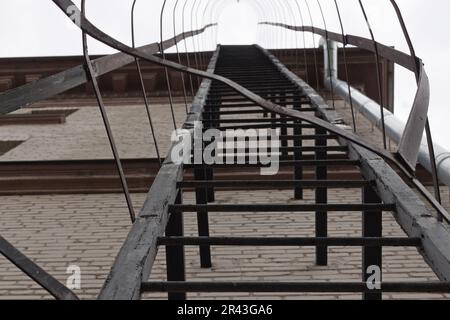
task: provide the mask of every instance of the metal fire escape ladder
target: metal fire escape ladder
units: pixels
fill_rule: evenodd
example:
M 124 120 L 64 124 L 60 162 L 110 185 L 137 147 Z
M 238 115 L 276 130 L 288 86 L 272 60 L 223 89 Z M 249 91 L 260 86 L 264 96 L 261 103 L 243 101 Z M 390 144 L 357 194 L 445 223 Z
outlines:
M 252 163 L 208 165 L 204 163 L 188 165 L 174 163 L 169 154 L 149 193 L 145 204 L 115 262 L 111 272 L 99 296 L 100 299 L 140 299 L 143 293 L 156 292 L 167 292 L 170 299 L 185 299 L 188 292 L 311 292 L 362 293 L 365 299 L 381 299 L 383 292 L 422 292 L 435 293 L 450 292 L 450 249 L 446 244 L 450 243 L 450 233 L 432 214 L 419 198 L 380 157 L 340 138 L 321 127 L 288 117 L 270 113 L 218 81 L 204 79 L 183 128 L 193 133 L 201 120 L 204 128 L 225 131 L 231 129 L 277 129 L 280 134 L 280 166 L 293 169 L 293 180 L 251 180 L 232 181 L 219 179 L 214 175 L 216 168 L 260 167 Z M 211 251 L 214 246 L 300 246 L 316 248 L 316 264 L 328 265 L 328 247 L 362 247 L 361 282 L 348 283 L 284 282 L 187 282 L 184 250 L 186 246 L 198 246 L 200 250 L 200 263 L 203 268 L 211 268 Z M 306 113 L 310 113 L 337 126 L 341 126 L 342 122 L 337 115 L 312 88 L 287 69 L 272 54 L 257 46 L 218 46 L 207 71 L 230 79 L 276 104 Z M 315 237 L 286 237 L 285 233 L 274 237 L 216 237 L 210 234 L 208 214 L 214 212 L 240 213 L 245 212 L 275 213 L 292 212 L 300 214 L 315 213 Z M 437 282 L 383 282 L 380 289 L 370 290 L 366 283 L 370 267 L 377 266 L 382 269 L 382 252 L 384 247 L 416 247 L 441 280 Z M 305 189 L 315 189 L 315 204 L 215 204 L 215 192 L 220 189 L 232 190 L 243 188 L 265 190 L 292 190 L 295 199 L 301 200 Z M 328 216 L 337 212 L 362 212 L 362 233 L 361 237 L 328 237 Z M 328 203 L 328 189 L 349 188 L 362 193 L 362 204 L 339 203 Z M 409 237 L 382 237 L 382 212 L 391 212 Z M 166 246 L 167 282 L 149 282 L 158 249 Z M 358 167 L 364 180 L 329 180 L 328 171 L 333 166 Z M 197 214 L 199 237 L 184 237 L 183 218 L 187 214 Z M 187 190 L 195 190 L 196 204 L 183 204 L 183 193 Z M 238 153 L 244 152 L 247 160 L 251 151 L 224 148 L 221 153 L 236 158 Z M 304 180 L 304 167 L 315 168 L 315 180 Z M 184 171 L 193 170 L 195 180 L 184 180 Z M 314 141 L 312 146 L 306 145 L 305 141 Z M 204 151 L 208 144 L 203 144 L 200 151 Z M 333 140 L 339 141 L 338 145 L 329 143 Z
M 279 131 L 281 144 L 279 150 L 280 166 L 292 171 L 293 180 L 221 180 L 214 174 L 220 169 L 264 167 L 253 163 L 208 165 L 204 163 L 188 165 L 176 162 L 169 152 L 151 188 L 144 205 L 116 259 L 110 274 L 100 294 L 99 299 L 139 299 L 146 292 L 167 292 L 170 299 L 185 299 L 188 292 L 309 292 L 362 293 L 365 299 L 381 299 L 386 292 L 450 293 L 450 233 L 447 226 L 437 218 L 449 221 L 448 214 L 410 172 L 388 152 L 369 145 L 344 127 L 340 118 L 310 86 L 291 72 L 269 52 L 259 46 L 240 46 L 218 47 L 210 62 L 207 72 L 181 65 L 164 59 L 164 50 L 203 33 L 217 24 L 209 24 L 200 29 L 182 33 L 168 40 L 137 48 L 127 46 L 96 28 L 84 15 L 84 0 L 80 11 L 71 0 L 52 0 L 83 32 L 85 64 L 0 94 L 0 114 L 7 114 L 29 104 L 49 98 L 73 88 L 140 59 L 203 79 L 183 128 L 193 133 L 202 125 L 206 129 L 225 131 L 231 129 L 273 129 Z M 286 282 L 191 282 L 186 280 L 185 246 L 200 247 L 200 263 L 203 268 L 212 267 L 211 253 L 214 246 L 302 246 L 315 248 L 317 265 L 328 265 L 328 247 L 362 247 L 361 282 L 346 283 Z M 416 57 L 396 2 L 392 0 L 411 50 L 411 56 L 364 38 L 330 32 L 315 27 L 293 26 L 277 23 L 262 23 L 292 30 L 320 34 L 327 39 L 353 45 L 371 51 L 416 73 L 419 88 L 410 128 L 405 135 L 405 149 L 400 148 L 404 164 L 413 171 L 416 161 L 418 125 L 427 127 L 431 163 L 435 159 L 428 125 L 423 122 L 427 109 L 427 81 L 421 68 L 421 61 Z M 215 212 L 258 212 L 266 214 L 293 212 L 300 215 L 315 213 L 315 237 L 286 237 L 285 233 L 274 237 L 216 237 L 210 234 L 208 214 Z M 369 269 L 375 266 L 382 270 L 383 247 L 416 247 L 440 280 L 436 282 L 381 282 L 381 287 L 371 290 L 367 284 Z M 236 190 L 241 188 L 264 190 L 292 190 L 295 199 L 302 201 L 305 189 L 315 190 L 315 204 L 261 204 L 219 204 L 214 201 L 217 190 Z M 28 258 L 4 238 L 0 237 L 0 253 L 57 299 L 79 299 L 74 293 Z M 362 233 L 360 237 L 328 237 L 328 217 L 337 212 L 360 212 L 362 216 Z M 362 193 L 362 204 L 329 203 L 328 191 L 335 188 L 353 189 Z M 167 282 L 149 282 L 159 247 L 166 247 Z M 87 35 L 119 51 L 115 54 L 91 61 L 87 49 Z M 382 212 L 391 212 L 408 237 L 383 237 Z M 331 167 L 359 167 L 362 180 L 330 180 Z M 437 217 L 385 161 L 392 161 L 439 213 Z M 199 237 L 184 237 L 183 216 L 197 213 Z M 251 149 L 238 150 L 224 148 L 221 152 L 233 158 L 242 153 L 249 157 Z M 195 204 L 183 204 L 183 191 L 195 190 Z M 314 168 L 316 178 L 308 181 L 304 176 L 304 168 Z M 440 194 L 435 164 L 433 170 L 436 192 Z M 193 171 L 194 180 L 184 180 L 186 171 Z M 203 152 L 210 145 L 201 143 L 198 152 Z M 97 98 L 102 106 L 100 89 L 96 88 Z M 162 52 L 163 59 L 153 55 Z

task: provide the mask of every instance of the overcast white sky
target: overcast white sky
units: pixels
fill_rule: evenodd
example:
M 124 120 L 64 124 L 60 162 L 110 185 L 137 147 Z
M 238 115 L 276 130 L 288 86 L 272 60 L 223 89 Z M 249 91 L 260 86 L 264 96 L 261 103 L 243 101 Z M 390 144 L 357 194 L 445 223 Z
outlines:
M 0 57 L 75 55 L 81 54 L 81 34 L 50 0 L 0 0 Z M 450 39 L 449 35 L 450 23 L 448 16 L 450 9 L 450 0 L 398 0 L 416 48 L 417 54 L 424 60 L 431 83 L 431 97 L 430 115 L 434 136 L 438 142 L 450 149 L 450 130 L 447 122 L 450 118 L 447 95 L 450 84 Z M 219 42 L 225 44 L 248 44 L 262 41 L 275 32 L 267 27 L 257 27 L 262 6 L 268 9 L 277 5 L 281 8 L 277 13 L 273 10 L 265 16 L 265 20 L 279 20 L 283 15 L 290 24 L 300 24 L 300 17 L 297 11 L 294 0 L 239 0 L 193 0 L 187 0 L 185 29 L 189 30 L 211 20 L 210 14 L 203 15 L 205 6 L 214 2 L 217 9 L 213 19 L 219 21 L 218 36 Z M 129 19 L 132 0 L 87 0 L 87 15 L 99 28 L 121 41 L 130 44 L 131 40 Z M 408 53 L 407 47 L 389 0 L 364 0 L 377 40 L 385 44 L 394 46 Z M 142 45 L 159 40 L 159 15 L 163 0 L 138 0 L 136 8 L 136 28 L 137 44 Z M 396 70 L 396 99 L 395 103 L 396 115 L 405 120 L 411 106 L 415 89 L 414 75 L 398 66 Z M 346 33 L 369 37 L 357 0 L 337 0 L 341 7 Z M 325 13 L 328 29 L 336 32 L 340 31 L 333 0 L 320 0 Z M 167 0 L 164 28 L 164 38 L 173 37 L 172 13 L 176 0 Z M 93 55 L 114 52 L 96 41 L 90 41 L 90 51 Z M 314 26 L 323 27 L 316 0 L 307 0 L 312 8 Z M 306 25 L 311 25 L 306 12 L 305 0 L 298 0 L 302 9 Z M 190 21 L 191 12 L 194 1 L 199 8 L 197 18 Z M 286 35 L 285 43 L 295 45 L 295 34 Z M 177 11 L 180 18 L 185 0 L 179 0 Z M 182 29 L 181 18 L 177 19 L 176 30 L 179 34 Z M 212 36 L 212 32 L 205 34 L 204 40 Z M 205 46 L 204 41 L 199 41 L 196 45 Z M 302 46 L 301 36 L 296 41 Z M 75 4 L 80 5 L 81 0 L 75 0 Z M 307 45 L 311 45 L 310 35 Z M 192 49 L 192 42 L 187 43 Z M 254 4 L 259 1 L 259 7 Z

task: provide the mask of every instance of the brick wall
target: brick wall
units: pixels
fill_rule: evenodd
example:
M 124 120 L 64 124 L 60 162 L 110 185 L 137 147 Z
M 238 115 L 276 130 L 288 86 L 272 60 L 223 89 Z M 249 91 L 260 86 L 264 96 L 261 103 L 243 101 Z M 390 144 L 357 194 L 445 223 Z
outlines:
M 0 126 L 0 140 L 8 141 L 12 139 L 25 141 L 23 144 L 0 157 L 0 161 L 43 160 L 103 159 L 111 159 L 112 155 L 101 115 L 98 107 L 81 107 L 78 111 L 67 117 L 66 123 L 57 125 L 16 125 Z M 122 158 L 157 158 L 147 116 L 144 105 L 130 105 L 125 107 L 107 107 L 108 115 L 119 152 Z M 151 104 L 151 110 L 158 140 L 163 155 L 165 155 L 170 145 L 170 139 L 173 129 L 173 123 L 169 106 L 164 104 Z M 177 103 L 174 107 L 177 124 L 182 124 L 186 117 L 184 105 Z M 29 107 L 19 111 L 23 113 L 30 112 Z M 62 107 L 56 107 L 59 111 Z
M 83 195 L 3 197 L 0 209 L 1 219 L 0 233 L 61 281 L 65 282 L 67 266 L 74 264 L 80 266 L 82 273 L 82 289 L 75 292 L 83 298 L 92 299 L 96 297 L 128 232 L 130 225 L 123 195 L 104 195 Z M 360 281 L 361 250 L 353 248 L 330 248 L 330 264 L 327 268 L 314 266 L 314 248 L 283 248 L 213 247 L 213 270 L 199 268 L 198 249 L 190 247 L 186 250 L 187 266 L 187 278 L 193 280 L 215 280 L 316 281 Z M 291 213 L 238 214 L 224 213 L 210 214 L 211 232 L 213 236 L 244 236 L 250 234 L 257 236 L 313 236 L 314 213 L 301 214 Z M 384 249 L 383 261 L 385 270 L 384 279 L 388 281 L 412 280 L 417 281 L 434 280 L 435 276 L 415 249 L 406 248 Z M 49 298 L 49 296 L 24 276 L 4 258 L 0 257 L 0 298 Z M 242 192 L 217 192 L 218 203 L 296 203 L 292 198 L 292 192 L 286 191 L 271 192 L 253 191 L 250 196 Z M 329 215 L 330 236 L 361 236 L 361 214 L 340 213 Z M 208 297 L 233 299 L 246 298 L 265 298 L 276 299 L 303 298 L 358 299 L 361 295 L 326 295 L 272 294 L 216 294 L 212 295 L 192 294 L 190 298 Z M 357 203 L 361 201 L 359 193 L 342 189 L 330 192 L 330 202 L 336 203 L 343 202 Z M 384 236 L 405 236 L 390 214 L 384 214 Z M 159 253 L 151 280 L 165 279 L 164 248 Z M 197 235 L 195 214 L 185 214 L 186 235 Z M 444 298 L 444 295 L 386 295 L 385 298 Z M 146 195 L 138 194 L 133 196 L 137 208 L 141 205 Z M 307 191 L 304 198 L 307 203 L 313 202 L 313 192 Z M 194 202 L 193 194 L 186 193 L 184 199 L 187 204 Z M 163 298 L 165 295 L 146 295 L 145 298 Z
M 3 196 L 0 208 L 0 234 L 11 242 L 53 275 L 64 282 L 67 277 L 66 270 L 69 265 L 75 264 L 80 266 L 82 271 L 82 289 L 77 292 L 81 297 L 91 299 L 96 297 L 129 230 L 130 224 L 123 196 L 114 194 L 106 195 L 20 196 Z M 330 248 L 330 264 L 327 268 L 314 266 L 314 248 L 234 248 L 214 247 L 213 252 L 213 270 L 200 270 L 197 248 L 187 248 L 187 279 L 199 280 L 334 281 L 360 281 L 361 250 L 352 248 Z M 1 161 L 18 160 L 56 160 L 112 158 L 98 109 L 86 107 L 69 116 L 66 124 L 35 126 L 0 126 L 0 139 L 13 136 L 22 137 L 25 142 L 0 158 Z M 216 236 L 274 235 L 313 236 L 314 214 L 292 213 L 278 214 L 211 214 L 211 233 Z M 126 158 L 155 156 L 143 106 L 109 107 L 108 111 L 121 155 Z M 405 248 L 396 248 L 384 250 L 385 280 L 398 281 L 408 280 L 422 281 L 436 278 L 416 250 Z M 50 298 L 46 294 L 5 259 L 0 256 L 0 298 Z M 294 203 L 291 192 L 285 191 L 270 192 L 252 191 L 248 192 L 221 192 L 217 194 L 218 202 L 237 203 Z M 361 235 L 361 213 L 330 214 L 330 236 Z M 168 105 L 159 104 L 151 107 L 155 117 L 155 122 L 163 154 L 167 152 L 172 125 Z M 360 298 L 360 295 L 236 294 L 214 294 L 212 298 L 269 298 L 273 299 L 306 298 L 327 298 L 331 299 Z M 360 203 L 360 191 L 340 189 L 330 192 L 330 202 L 337 203 L 345 202 Z M 359 134 L 375 142 L 381 142 L 379 131 L 372 128 L 358 115 Z M 384 214 L 384 236 L 405 236 L 390 214 Z M 160 249 L 152 279 L 165 279 L 164 249 Z M 196 235 L 196 221 L 194 215 L 186 215 L 186 235 Z M 385 298 L 450 298 L 444 295 L 386 295 Z M 184 120 L 184 106 L 177 104 L 176 109 L 179 124 Z M 137 194 L 133 197 L 137 210 L 145 199 L 145 194 Z M 347 121 L 350 113 L 339 103 L 338 109 Z M 193 194 L 185 194 L 185 203 L 193 203 Z M 313 202 L 313 195 L 311 191 L 306 193 L 306 202 Z M 192 294 L 190 298 L 212 297 L 210 295 Z M 161 298 L 165 295 L 146 295 L 145 298 Z M 448 205 L 449 191 L 445 188 L 445 198 Z

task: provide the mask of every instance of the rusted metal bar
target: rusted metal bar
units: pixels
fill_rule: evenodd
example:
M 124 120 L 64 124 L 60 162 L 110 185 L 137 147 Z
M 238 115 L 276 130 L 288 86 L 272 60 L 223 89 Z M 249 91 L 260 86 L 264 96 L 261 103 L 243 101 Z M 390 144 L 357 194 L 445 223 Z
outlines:
M 376 247 L 380 246 L 387 247 L 417 247 L 421 245 L 421 238 L 401 238 L 397 237 L 389 238 L 370 237 L 362 238 L 351 237 L 347 238 L 334 238 L 330 237 L 326 238 L 299 238 L 287 237 L 277 238 L 273 237 L 245 238 L 219 237 L 162 237 L 157 240 L 160 245 L 171 246 L 177 246 L 181 245 L 186 246 L 212 245 L 217 246 L 278 246 L 282 247 L 287 246 L 291 246 L 295 247 L 299 246 L 308 247 L 306 246 L 341 247 Z
M 395 205 L 387 204 L 303 204 L 299 205 L 277 204 L 262 204 L 258 205 L 246 204 L 224 205 L 175 205 L 170 207 L 170 212 L 194 212 L 198 211 L 207 212 L 313 212 L 317 211 L 324 212 L 349 212 L 347 211 L 359 212 L 365 210 L 372 210 L 395 211 Z
M 167 280 L 171 282 L 186 281 L 186 270 L 185 253 L 184 246 L 166 246 L 166 258 Z M 178 215 L 171 215 L 168 221 L 165 234 L 168 236 L 183 236 L 184 232 L 183 214 Z M 168 297 L 169 300 L 186 300 L 186 294 L 174 292 L 169 292 Z M 178 194 L 176 201 L 177 205 L 182 203 L 182 194 L 181 190 Z
M 130 217 L 131 222 L 134 224 L 136 217 L 133 205 L 126 178 L 123 169 L 119 153 L 115 141 L 108 117 L 106 109 L 104 105 L 102 96 L 100 91 L 95 73 L 89 55 L 88 48 L 87 35 L 83 30 L 82 34 L 83 52 L 87 71 L 93 87 L 97 101 L 99 107 L 106 131 L 112 152 L 115 160 L 117 169 L 120 179 L 127 205 Z M 81 12 L 84 16 L 85 12 L 85 0 L 82 0 L 82 10 Z
M 157 155 L 158 160 L 161 166 L 162 161 L 156 136 L 151 113 L 148 99 L 141 68 L 139 60 L 135 57 L 135 62 L 137 70 L 139 77 L 140 84 L 145 106 L 146 112 L 149 122 L 151 132 L 153 141 L 155 146 L 155 151 Z M 132 47 L 135 48 L 135 30 L 134 17 L 136 2 L 138 0 L 134 0 L 132 5 L 131 14 L 131 29 L 132 43 Z
M 395 63 L 411 71 L 414 71 L 416 67 L 412 61 L 410 55 L 396 49 L 377 42 L 379 56 Z M 374 44 L 371 40 L 357 36 L 348 34 L 343 37 L 342 34 L 328 31 L 328 36 L 330 40 L 341 43 L 345 42 L 349 45 L 355 46 L 374 53 L 375 49 Z M 262 22 L 262 24 L 280 27 L 298 31 L 310 32 L 325 37 L 325 30 L 317 27 L 307 26 L 292 26 L 279 23 L 266 22 Z
M 294 180 L 300 180 L 304 178 L 304 168 L 301 164 L 301 162 L 304 158 L 303 152 L 299 150 L 294 150 L 294 160 L 298 161 L 294 167 Z M 303 129 L 300 127 L 295 127 L 293 130 L 293 143 L 294 147 L 303 147 L 303 141 L 308 136 L 303 134 Z M 300 96 L 296 95 L 294 99 L 294 103 L 293 108 L 294 110 L 306 112 L 302 106 L 302 100 Z M 300 200 L 304 198 L 304 191 L 302 187 L 294 187 L 294 199 Z M 311 108 L 312 111 L 315 112 L 315 108 Z M 297 123 L 301 124 L 301 120 Z M 323 160 L 315 160 L 318 161 L 325 161 Z
M 176 283 L 158 282 L 144 282 L 141 288 L 143 292 L 165 292 L 169 291 L 182 292 L 199 292 L 208 293 L 227 292 L 231 293 L 235 292 L 286 293 L 358 293 L 365 292 L 369 293 L 371 291 L 365 283 L 339 282 L 340 283 L 320 282 L 256 282 L 180 282 Z M 381 291 L 387 293 L 450 293 L 450 282 L 384 282 Z
M 230 181 L 226 180 L 210 181 L 192 181 L 186 180 L 177 184 L 181 188 L 193 188 L 199 186 L 209 186 L 225 188 L 242 187 L 254 187 L 258 188 L 263 187 L 275 190 L 281 188 L 291 188 L 294 186 L 300 186 L 303 188 L 315 188 L 322 187 L 327 189 L 332 188 L 342 189 L 347 188 L 359 188 L 373 184 L 369 181 L 365 180 L 291 180 L 234 180 Z
M 409 48 L 412 62 L 415 66 L 414 71 L 419 91 L 422 86 L 423 76 L 424 71 L 422 62 L 416 56 L 415 50 L 401 12 L 395 0 L 389 0 L 393 6 L 397 16 L 405 38 Z M 441 194 L 436 159 L 435 150 L 428 116 L 425 123 L 425 129 L 430 159 L 431 168 L 433 179 L 434 191 L 437 202 L 442 203 L 441 198 Z M 423 123 L 422 125 L 415 123 L 415 126 L 411 126 L 407 132 L 407 135 L 417 135 L 413 140 L 413 146 L 406 146 L 404 151 L 417 150 L 417 141 L 421 141 L 423 130 Z M 424 111 L 410 115 L 422 120 L 424 116 Z M 417 157 L 416 153 L 412 158 Z M 439 218 L 443 221 L 443 216 Z
M 175 204 L 178 193 L 177 182 L 182 180 L 183 174 L 183 165 L 174 163 L 169 156 L 165 161 L 148 194 L 143 208 L 131 230 L 115 261 L 107 280 L 99 295 L 99 299 L 107 300 L 114 299 L 126 300 L 139 299 L 141 294 L 141 283 L 149 277 L 158 252 L 157 239 L 164 234 L 169 218 L 169 205 Z M 211 80 L 204 80 L 193 102 L 192 107 L 183 128 L 187 130 L 193 130 L 200 120 L 205 103 L 206 95 L 211 85 Z M 208 72 L 214 72 L 215 64 L 221 48 L 218 48 L 212 58 L 208 68 Z
M 328 233 L 328 218 L 327 211 L 320 210 L 321 205 L 328 203 L 328 189 L 323 187 L 315 188 L 315 201 L 317 208 L 315 211 L 315 233 L 317 237 L 327 237 Z M 328 155 L 327 148 L 328 140 L 323 138 L 315 140 L 315 160 L 326 160 Z M 320 266 L 326 266 L 328 263 L 328 248 L 325 246 L 316 246 L 316 264 Z M 328 176 L 328 167 L 324 166 L 317 166 L 315 169 L 315 176 L 317 180 L 327 180 Z M 315 129 L 315 135 L 325 135 L 328 133 L 321 127 Z M 316 116 L 320 117 L 319 111 L 316 109 Z
M 0 254 L 6 258 L 34 281 L 48 292 L 54 297 L 59 300 L 78 300 L 78 297 L 70 290 L 27 257 L 0 235 Z
M 379 276 L 376 280 L 377 282 L 382 283 L 382 245 L 378 246 L 364 246 L 362 253 L 362 281 L 367 283 L 370 279 L 370 276 L 375 272 L 379 272 Z M 362 237 L 382 237 L 382 216 L 383 212 L 380 210 L 364 210 L 362 218 Z M 362 190 L 362 199 L 364 203 L 370 202 L 371 203 L 380 203 L 382 202 L 373 186 L 365 186 Z M 369 293 L 364 293 L 363 298 L 366 300 L 382 300 L 382 295 L 380 291 L 375 289 Z
M 291 166 L 297 164 L 304 166 L 331 166 L 329 167 L 336 166 L 358 166 L 359 162 L 355 160 L 339 159 L 330 159 L 328 160 L 301 160 L 281 161 L 279 162 L 280 166 Z M 217 167 L 234 167 L 232 166 L 239 167 L 261 167 L 264 165 L 258 164 L 247 163 L 243 164 L 217 164 L 211 165 Z M 187 168 L 191 167 L 196 165 L 188 165 Z M 264 166 L 269 166 L 268 164 Z

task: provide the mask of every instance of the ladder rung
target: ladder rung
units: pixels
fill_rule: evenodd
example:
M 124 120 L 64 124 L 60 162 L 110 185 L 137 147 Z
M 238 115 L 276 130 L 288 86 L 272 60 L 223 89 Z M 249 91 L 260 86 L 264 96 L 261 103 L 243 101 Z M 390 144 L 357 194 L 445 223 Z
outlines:
M 308 188 L 360 188 L 371 185 L 372 181 L 360 180 L 345 180 L 347 181 L 339 180 L 223 180 L 219 181 L 183 181 L 178 183 L 178 188 L 202 188 L 206 187 L 227 188 L 248 187 L 261 188 L 263 187 L 273 189 L 297 187 Z
M 240 84 L 245 87 L 251 86 L 258 90 L 269 90 L 272 92 L 276 90 L 279 90 L 284 93 L 284 91 L 289 91 L 289 94 L 293 92 L 298 94 L 302 94 L 302 90 L 296 86 L 289 82 L 282 80 L 272 81 L 268 81 L 269 85 L 273 85 L 268 87 L 267 83 L 262 84 L 255 80 L 250 79 L 247 81 L 238 80 Z M 225 85 L 219 84 L 215 84 L 212 89 L 214 91 L 229 91 L 233 89 Z
M 266 124 L 262 124 L 240 125 L 230 125 L 226 126 L 214 127 L 214 129 L 221 131 L 243 129 L 243 130 L 248 129 L 268 129 L 289 128 L 293 128 L 314 129 L 319 127 L 311 124 L 295 123 L 288 123 L 286 124 L 282 123 L 270 124 L 272 123 L 268 123 Z
M 241 103 L 237 102 L 239 103 L 231 103 L 216 105 L 209 104 L 205 106 L 205 110 L 208 110 L 212 108 L 226 109 L 235 108 L 244 108 L 242 109 L 253 107 L 258 107 L 262 109 L 260 110 L 264 110 L 258 104 L 252 103 L 247 104 Z M 308 108 L 304 108 L 299 111 L 301 111 L 304 109 L 308 109 L 314 110 L 314 111 L 318 109 L 315 107 L 311 107 L 309 106 Z M 280 103 L 276 103 L 281 106 L 286 105 L 291 105 L 294 103 L 290 102 L 292 103 L 284 103 L 286 104 Z M 267 111 L 268 114 L 271 111 Z
M 141 292 L 186 292 L 209 293 L 231 293 L 235 292 L 284 293 L 367 293 L 374 292 L 397 293 L 450 293 L 450 282 L 443 282 L 436 281 L 432 282 L 383 282 L 380 290 L 369 290 L 367 283 L 351 282 L 144 282 L 141 287 Z
M 253 114 L 270 113 L 261 108 L 262 109 L 240 110 L 223 111 L 215 112 L 211 112 L 209 111 L 203 112 L 204 117 L 206 115 L 222 115 L 220 116 L 227 115 L 236 115 L 249 114 Z M 302 108 L 297 110 L 297 111 L 306 112 L 312 112 L 318 110 L 315 108 Z M 219 120 L 211 120 L 214 121 L 221 121 Z
M 214 105 L 216 107 L 227 108 L 240 106 L 241 107 L 260 107 L 259 105 L 253 102 L 246 100 L 248 101 L 243 101 L 246 103 L 240 102 L 231 102 L 231 103 L 227 101 L 226 100 L 224 104 L 223 101 L 218 101 L 222 103 Z M 309 104 L 312 102 L 308 99 L 306 99 L 302 97 L 297 101 L 295 101 L 295 103 L 304 104 Z M 277 104 L 282 105 L 290 105 L 294 104 L 294 101 L 287 101 L 285 102 L 277 102 Z M 277 100 L 279 100 L 272 97 L 273 98 L 268 98 L 269 101 Z M 206 104 L 205 107 L 212 106 L 211 104 Z M 312 106 L 311 108 L 316 108 Z M 224 96 L 220 96 L 218 97 L 222 97 Z
M 311 141 L 323 139 L 330 140 L 337 140 L 339 136 L 335 135 L 330 135 L 332 134 L 328 135 L 287 135 L 289 136 L 281 135 L 280 135 L 276 137 L 280 140 L 292 140 Z M 261 139 L 264 137 L 258 137 L 260 142 L 265 140 Z
M 281 166 L 306 166 L 304 167 L 313 166 L 359 166 L 360 162 L 357 160 L 339 160 L 334 160 L 290 160 L 280 161 L 279 164 Z M 187 169 L 198 167 L 212 167 L 217 168 L 240 167 L 270 167 L 270 164 L 266 165 L 267 164 L 255 163 L 245 163 L 241 164 L 237 163 L 232 163 L 228 164 L 224 163 L 225 164 L 215 164 L 211 165 L 203 164 L 190 164 L 183 166 Z
M 294 151 L 305 152 L 314 152 L 318 151 L 323 152 L 327 151 L 330 152 L 344 152 L 348 151 L 348 147 L 346 146 L 316 146 L 294 147 L 280 147 L 282 146 L 276 148 L 280 151 L 286 151 L 290 152 Z M 233 148 L 229 147 L 231 148 L 217 148 L 217 151 L 221 153 L 224 151 L 228 152 L 235 151 L 241 152 L 246 151 L 250 151 L 250 147 L 240 148 Z M 269 144 L 267 148 L 267 152 L 272 153 L 272 151 L 268 151 L 271 149 Z M 260 150 L 256 150 L 254 151 L 258 151 Z
M 333 140 L 337 140 L 339 136 L 335 135 L 330 135 L 332 134 L 328 135 L 280 135 L 276 135 L 277 139 L 282 140 L 289 140 L 287 141 L 293 140 L 310 141 L 322 139 Z M 261 136 L 263 137 L 257 137 L 259 142 L 260 141 L 269 141 L 268 137 L 267 137 Z
M 259 114 L 264 113 L 266 112 L 262 109 L 251 109 L 249 110 L 236 110 L 226 111 L 222 111 L 216 112 L 218 111 L 211 112 L 213 111 L 207 111 L 203 112 L 203 116 L 208 116 L 213 115 L 217 116 L 222 115 L 220 116 L 228 115 L 232 115 L 255 114 Z M 221 121 L 218 119 L 214 121 Z M 208 107 L 204 109 L 208 110 Z
M 288 98 L 292 99 L 294 97 L 297 99 L 301 99 L 305 100 L 310 101 L 308 97 L 304 95 L 297 89 L 289 89 L 285 90 L 281 89 L 280 90 L 279 92 L 271 92 L 272 96 L 274 94 L 289 94 Z M 232 89 L 214 89 L 209 92 L 208 97 L 215 96 L 227 97 L 226 96 L 238 95 L 238 93 Z M 257 93 L 259 93 L 257 89 L 252 92 Z M 270 97 L 273 98 L 277 98 L 274 96 Z
M 288 237 L 225 237 L 160 237 L 158 240 L 158 245 L 163 246 L 201 246 L 205 245 L 216 246 L 265 246 L 276 247 L 280 246 L 285 247 L 293 246 L 306 247 L 318 246 L 337 247 L 376 247 L 380 246 L 385 247 L 419 247 L 421 244 L 421 238 L 379 237 L 370 238 L 366 237 L 331 238 L 305 237 L 300 238 Z
M 295 90 L 300 91 L 300 89 L 296 87 L 296 86 L 289 82 L 281 79 L 279 80 L 270 80 L 266 82 L 257 81 L 252 79 L 245 80 L 247 81 L 241 80 L 239 81 L 240 85 L 245 86 L 243 87 L 250 86 L 254 86 L 258 88 L 264 89 L 265 88 L 269 89 L 276 88 L 280 88 L 282 89 L 287 88 L 291 90 Z M 219 85 L 214 88 L 217 89 L 229 89 L 229 87 L 225 85 Z M 266 84 L 274 85 L 271 87 Z
M 220 95 L 216 97 L 210 96 L 208 97 L 206 102 L 207 104 L 216 103 L 226 104 L 227 103 L 240 103 L 247 102 L 250 104 L 252 101 L 245 97 L 235 97 L 231 96 L 228 98 L 224 98 L 224 96 Z M 266 93 L 264 92 L 255 92 L 260 95 L 264 95 Z M 277 98 L 278 99 L 273 98 L 269 98 L 268 100 L 280 100 Z M 293 104 L 291 103 L 285 103 L 288 104 Z
M 170 206 L 169 211 L 172 213 L 195 212 L 317 212 L 315 211 L 324 212 L 351 212 L 374 211 L 395 211 L 396 207 L 392 204 L 226 204 L 216 205 L 213 204 L 209 205 L 174 205 Z
M 334 159 L 348 160 L 348 155 L 345 153 L 331 153 L 333 154 L 328 154 L 327 158 Z M 293 154 L 283 155 L 282 153 L 279 157 L 280 162 L 283 161 L 294 161 L 295 159 Z M 305 153 L 302 155 L 302 159 L 310 159 L 315 157 L 316 156 L 312 153 Z M 231 155 L 228 159 L 231 161 L 235 162 L 235 158 L 231 158 L 233 157 Z
M 219 119 L 215 120 L 203 119 L 203 123 L 212 123 L 210 122 L 219 123 L 224 123 L 222 124 L 230 123 L 234 124 L 235 123 L 284 123 L 295 122 L 299 121 L 297 119 L 287 118 L 249 118 L 247 119 L 244 118 L 240 119 Z
M 257 89 L 263 90 L 265 89 L 269 91 L 280 89 L 281 90 L 293 90 L 297 89 L 299 91 L 301 90 L 295 85 L 286 81 L 281 81 L 283 82 L 278 82 L 262 85 L 260 83 L 248 82 L 247 83 L 241 82 L 243 87 L 247 88 L 252 87 L 256 88 Z M 217 90 L 225 89 L 229 89 L 229 86 L 225 84 L 216 84 L 212 89 L 212 90 L 219 89 Z

